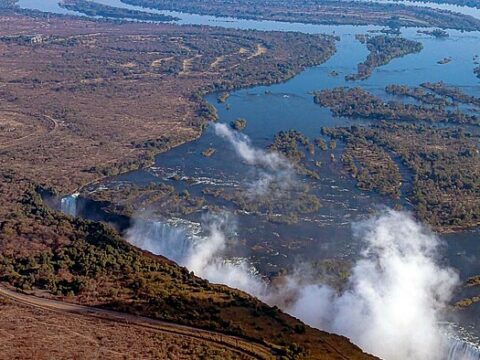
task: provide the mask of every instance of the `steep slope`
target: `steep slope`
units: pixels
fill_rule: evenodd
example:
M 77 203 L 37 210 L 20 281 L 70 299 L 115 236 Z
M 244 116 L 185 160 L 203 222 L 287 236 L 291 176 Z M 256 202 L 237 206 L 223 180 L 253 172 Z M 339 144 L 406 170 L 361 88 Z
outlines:
M 128 170 L 149 162 L 154 154 L 197 137 L 206 121 L 215 117 L 214 109 L 203 102 L 202 96 L 206 91 L 282 81 L 308 66 L 322 62 L 334 52 L 333 38 L 290 33 L 248 32 L 197 27 L 179 27 L 170 25 L 118 24 L 61 18 L 29 17 L 6 11 L 0 15 L 0 49 L 2 56 L 0 67 L 0 124 L 2 128 L 0 152 L 0 280 L 31 293 L 74 303 L 111 309 L 238 336 L 268 348 L 273 355 L 291 358 L 346 359 L 371 359 L 345 338 L 316 330 L 244 293 L 224 286 L 211 284 L 166 259 L 143 252 L 127 244 L 114 230 L 103 224 L 69 218 L 46 207 L 38 193 L 39 185 L 62 192 L 69 192 L 84 184 L 107 175 Z M 212 68 L 211 64 L 223 56 L 222 61 Z

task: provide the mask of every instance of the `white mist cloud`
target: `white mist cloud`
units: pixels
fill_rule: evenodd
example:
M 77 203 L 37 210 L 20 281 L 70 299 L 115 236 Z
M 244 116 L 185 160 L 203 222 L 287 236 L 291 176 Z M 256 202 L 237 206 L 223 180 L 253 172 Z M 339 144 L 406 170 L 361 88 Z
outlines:
M 238 156 L 246 163 L 258 168 L 257 178 L 249 187 L 251 195 L 265 195 L 269 194 L 271 185 L 275 184 L 279 189 L 284 190 L 294 187 L 296 183 L 294 168 L 287 158 L 276 152 L 268 152 L 262 149 L 257 148 L 252 145 L 249 137 L 237 131 L 235 131 L 225 124 L 219 123 L 214 123 L 213 126 L 216 134 L 230 143 Z
M 234 263 L 228 262 L 222 256 L 227 244 L 226 233 L 234 233 L 236 225 L 233 219 L 228 214 L 224 213 L 219 215 L 211 215 L 205 218 L 203 226 L 205 227 L 207 232 L 206 236 L 199 237 L 192 247 L 185 261 L 185 266 L 189 269 L 195 272 L 197 276 L 203 277 L 215 283 L 221 283 L 250 293 L 258 297 L 264 291 L 265 283 L 254 275 L 245 261 L 239 261 Z
M 213 125 L 216 134 L 231 143 L 238 156 L 240 156 L 244 161 L 250 165 L 260 165 L 274 170 L 278 170 L 284 167 L 289 167 L 288 161 L 277 153 L 273 152 L 267 152 L 261 149 L 255 148 L 251 143 L 251 141 L 248 136 L 237 131 L 234 131 L 225 124 L 219 123 L 214 123 Z
M 246 262 L 233 263 L 225 261 L 224 253 L 235 233 L 235 223 L 231 217 L 225 214 L 207 217 L 203 222 L 204 236 L 196 235 L 189 238 L 181 230 L 167 231 L 156 224 L 157 230 L 152 232 L 145 229 L 148 222 L 139 222 L 127 233 L 129 241 L 154 253 L 173 257 L 177 262 L 193 271 L 197 275 L 216 283 L 222 283 L 247 292 L 270 304 L 275 304 L 312 326 L 346 336 L 363 349 L 386 360 L 436 360 L 445 358 L 449 344 L 440 325 L 442 311 L 450 300 L 454 289 L 458 284 L 458 275 L 451 269 L 440 265 L 438 261 L 441 242 L 436 236 L 405 213 L 388 210 L 382 214 L 354 226 L 355 237 L 364 243 L 363 250 L 353 268 L 344 291 L 340 293 L 329 287 L 312 281 L 312 274 L 304 269 L 285 279 L 282 285 L 269 288 L 262 279 L 254 275 Z
M 128 242 L 140 248 L 151 252 L 155 254 L 164 256 L 180 264 L 183 264 L 185 258 L 189 252 L 191 247 L 193 235 L 189 233 L 187 228 L 182 226 L 173 226 L 165 222 L 148 220 L 143 218 L 137 218 L 133 226 L 127 230 L 125 237 Z
M 380 216 L 371 219 L 356 226 L 355 232 L 365 243 L 365 248 L 352 270 L 348 288 L 343 294 L 337 294 L 326 286 L 311 284 L 298 288 L 296 301 L 286 310 L 313 326 L 347 336 L 354 342 L 365 350 L 387 360 L 434 360 L 444 358 L 447 345 L 443 330 L 439 324 L 442 310 L 446 307 L 459 280 L 457 275 L 452 269 L 440 266 L 438 262 L 438 251 L 441 244 L 439 239 L 405 213 L 390 210 Z
M 224 257 L 224 252 L 227 246 L 227 234 L 233 234 L 236 228 L 236 224 L 233 218 L 227 213 L 205 216 L 202 221 L 203 234 L 192 234 L 183 226 L 168 224 L 164 222 L 139 219 L 135 221 L 134 226 L 127 231 L 126 239 L 134 245 L 158 255 L 162 255 L 193 271 L 196 275 L 215 283 L 219 283 L 248 292 L 255 296 L 260 296 L 265 292 L 266 286 L 265 282 L 256 276 L 249 265 L 244 260 L 238 260 L 234 263 L 226 261 Z

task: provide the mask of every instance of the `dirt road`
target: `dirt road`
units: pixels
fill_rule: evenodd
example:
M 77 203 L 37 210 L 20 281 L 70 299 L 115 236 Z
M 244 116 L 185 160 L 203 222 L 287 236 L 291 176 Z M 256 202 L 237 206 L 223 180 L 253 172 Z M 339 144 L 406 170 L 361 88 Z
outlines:
M 52 311 L 64 313 L 72 313 L 99 318 L 103 320 L 125 323 L 135 326 L 170 334 L 193 338 L 212 343 L 216 347 L 221 347 L 237 353 L 243 357 L 249 359 L 275 359 L 271 349 L 265 345 L 211 331 L 165 322 L 144 317 L 127 314 L 108 310 L 68 303 L 22 294 L 0 286 L 0 296 L 7 298 L 13 301 L 37 308 Z

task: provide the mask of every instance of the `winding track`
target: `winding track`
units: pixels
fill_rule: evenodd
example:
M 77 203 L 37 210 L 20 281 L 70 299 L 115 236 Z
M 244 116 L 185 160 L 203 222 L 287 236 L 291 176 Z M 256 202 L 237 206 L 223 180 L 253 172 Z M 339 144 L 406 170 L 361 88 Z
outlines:
M 19 146 L 23 146 L 26 140 L 37 140 L 49 135 L 53 135 L 57 131 L 59 127 L 59 121 L 50 116 L 46 115 L 41 115 L 48 123 L 44 128 L 40 127 L 33 132 L 22 137 L 7 142 L 0 145 L 0 150 L 5 150 Z M 20 112 L 3 110 L 0 114 L 7 114 L 20 115 L 31 116 L 33 115 L 25 114 Z
M 120 322 L 164 333 L 186 337 L 210 343 L 215 347 L 225 348 L 247 359 L 263 359 L 268 360 L 277 358 L 272 353 L 272 349 L 264 345 L 257 343 L 248 341 L 237 337 L 225 335 L 220 333 L 152 319 L 109 310 L 102 309 L 40 298 L 15 292 L 4 287 L 0 286 L 0 296 L 12 300 L 12 301 L 40 309 L 62 313 L 73 313 L 97 318 L 108 321 Z

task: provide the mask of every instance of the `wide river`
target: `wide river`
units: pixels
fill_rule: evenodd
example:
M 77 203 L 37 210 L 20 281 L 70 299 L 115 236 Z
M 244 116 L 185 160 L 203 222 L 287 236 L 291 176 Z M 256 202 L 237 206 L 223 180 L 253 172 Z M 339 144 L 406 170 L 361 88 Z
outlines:
M 422 42 L 424 48 L 420 53 L 393 60 L 387 65 L 376 69 L 371 77 L 365 81 L 345 82 L 344 75 L 356 72 L 357 64 L 363 61 L 367 54 L 366 47 L 355 39 L 355 34 L 363 34 L 380 28 L 373 26 L 331 26 L 224 18 L 172 12 L 160 12 L 180 17 L 179 24 L 211 25 L 231 28 L 335 34 L 339 36 L 336 54 L 324 64 L 308 69 L 286 82 L 270 86 L 259 86 L 232 92 L 225 104 L 217 104 L 216 94 L 208 95 L 207 100 L 217 107 L 220 123 L 228 123 L 237 118 L 247 118 L 246 135 L 250 137 L 253 146 L 263 148 L 270 143 L 277 131 L 293 129 L 299 130 L 312 140 L 320 135 L 321 127 L 342 126 L 360 122 L 352 119 L 332 117 L 330 111 L 313 104 L 312 91 L 340 86 L 359 86 L 384 98 L 390 99 L 384 90 L 387 84 L 402 84 L 416 86 L 427 81 L 440 81 L 460 87 L 469 94 L 480 96 L 480 80 L 474 76 L 474 55 L 480 55 L 480 33 L 449 30 L 449 38 L 439 39 L 417 33 L 417 29 L 411 28 L 401 30 L 404 37 Z M 244 257 L 263 274 L 300 262 L 324 259 L 341 259 L 354 260 L 358 252 L 359 244 L 352 240 L 352 223 L 383 206 L 394 206 L 395 202 L 386 197 L 358 190 L 353 180 L 342 172 L 340 163 L 330 161 L 330 152 L 317 152 L 314 159 L 322 162 L 321 179 L 317 181 L 306 180 L 323 203 L 317 214 L 300 219 L 298 223 L 289 225 L 271 223 L 260 217 L 247 214 L 237 215 L 237 236 L 245 241 L 241 244 L 228 249 L 232 257 Z M 206 185 L 213 187 L 228 187 L 251 181 L 255 175 L 250 167 L 240 160 L 233 149 L 209 127 L 199 139 L 157 156 L 155 166 L 111 179 L 101 185 L 114 186 L 120 183 L 133 182 L 140 185 L 152 182 L 165 182 L 174 186 L 180 191 L 187 188 L 192 195 L 200 195 Z M 440 236 L 445 240 L 444 259 L 459 271 L 462 280 L 480 273 L 480 230 L 473 230 Z M 20 0 L 19 5 L 24 8 L 67 14 L 76 14 L 59 7 L 56 0 Z M 464 324 L 473 333 L 480 333 L 480 326 L 477 322 L 480 311 L 472 309 L 465 315 Z M 455 10 L 480 18 L 480 10 L 446 5 L 427 4 L 428 6 Z M 102 3 L 133 9 L 141 8 L 126 5 L 117 0 L 97 0 Z M 213 157 L 206 158 L 200 154 L 210 146 L 218 150 Z M 407 187 L 411 174 L 402 167 L 402 172 Z M 439 65 L 436 61 L 449 57 L 453 60 L 449 64 Z M 333 152 L 338 159 L 342 150 L 342 143 Z M 192 215 L 186 219 L 198 223 L 198 215 Z M 408 208 L 408 203 L 401 199 L 400 204 Z M 330 76 L 334 70 L 340 76 Z M 248 250 L 261 247 L 262 251 Z

